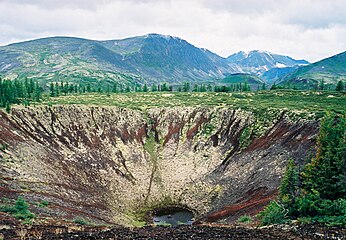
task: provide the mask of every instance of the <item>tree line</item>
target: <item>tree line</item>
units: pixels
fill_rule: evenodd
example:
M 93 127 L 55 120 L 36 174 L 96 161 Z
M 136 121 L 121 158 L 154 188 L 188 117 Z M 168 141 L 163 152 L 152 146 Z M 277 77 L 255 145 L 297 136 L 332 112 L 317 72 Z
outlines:
M 332 84 L 326 84 L 324 80 L 323 79 L 313 86 L 307 87 L 299 87 L 295 85 L 290 85 L 292 84 L 288 83 L 284 85 L 276 85 L 275 83 L 271 86 L 270 90 L 284 89 L 303 90 L 325 91 L 333 91 L 333 90 L 341 92 L 346 91 L 346 87 L 344 81 L 340 80 L 338 81 L 336 86 Z
M 38 81 L 34 81 L 33 79 L 29 79 L 25 78 L 24 81 L 16 79 L 12 81 L 10 80 L 2 80 L 0 77 L 0 107 L 5 107 L 8 112 L 11 104 L 17 104 L 21 103 L 27 106 L 33 101 L 39 101 L 42 97 L 43 88 L 39 85 Z
M 113 83 L 109 83 L 105 85 L 95 84 L 90 83 L 84 84 L 75 84 L 63 81 L 50 83 L 48 88 L 40 86 L 37 80 L 30 79 L 26 78 L 22 80 L 17 79 L 13 80 L 2 80 L 0 77 L 0 107 L 6 108 L 9 112 L 11 104 L 21 104 L 28 105 L 34 101 L 39 102 L 42 98 L 43 91 L 48 91 L 50 96 L 53 97 L 70 94 L 77 94 L 97 92 L 110 94 L 111 93 L 142 92 L 223 92 L 248 92 L 256 89 L 251 89 L 251 85 L 247 82 L 243 82 L 224 85 L 200 84 L 194 84 L 186 82 L 181 85 L 171 85 L 167 83 L 162 83 L 149 85 L 145 82 L 143 85 L 136 83 L 127 84 Z M 318 86 L 312 90 L 331 90 L 330 85 L 326 85 L 323 80 L 322 80 Z M 298 88 L 273 84 L 269 90 L 284 89 L 298 89 Z M 339 81 L 334 89 L 337 91 L 345 91 L 346 87 L 344 81 Z M 267 89 L 266 83 L 263 83 L 257 86 L 257 91 Z
M 50 96 L 53 97 L 75 93 L 90 93 L 94 92 L 105 93 L 112 93 L 135 92 L 197 92 L 244 92 L 251 91 L 250 85 L 246 82 L 226 85 L 196 84 L 192 84 L 187 82 L 180 86 L 174 86 L 167 83 L 157 84 L 153 84 L 149 87 L 146 83 L 142 85 L 138 84 L 127 84 L 125 85 L 117 83 L 111 84 L 106 85 L 106 87 L 97 86 L 93 86 L 89 83 L 85 85 L 77 84 L 73 84 L 66 82 L 61 81 L 61 82 L 50 83 L 49 92 Z M 265 83 L 257 90 L 265 90 L 266 88 Z

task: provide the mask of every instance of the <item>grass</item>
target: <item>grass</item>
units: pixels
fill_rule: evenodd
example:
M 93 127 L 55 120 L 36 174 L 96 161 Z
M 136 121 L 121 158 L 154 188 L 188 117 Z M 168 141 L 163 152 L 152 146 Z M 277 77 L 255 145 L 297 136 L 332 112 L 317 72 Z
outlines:
M 346 112 L 346 93 L 330 92 L 296 91 L 292 90 L 279 90 L 277 91 L 265 91 L 242 93 L 221 93 L 207 92 L 199 93 L 171 92 L 126 93 L 106 94 L 97 94 L 99 93 L 70 95 L 51 98 L 46 98 L 41 104 L 48 105 L 75 104 L 84 105 L 115 106 L 125 108 L 135 109 L 144 111 L 151 108 L 160 108 L 180 106 L 183 107 L 223 107 L 240 108 L 245 110 L 260 109 L 279 109 L 296 110 L 301 112 L 318 113 L 322 113 L 326 111 Z
M 146 226 L 146 222 L 144 221 L 140 221 L 134 220 L 132 223 L 133 226 L 139 228 Z

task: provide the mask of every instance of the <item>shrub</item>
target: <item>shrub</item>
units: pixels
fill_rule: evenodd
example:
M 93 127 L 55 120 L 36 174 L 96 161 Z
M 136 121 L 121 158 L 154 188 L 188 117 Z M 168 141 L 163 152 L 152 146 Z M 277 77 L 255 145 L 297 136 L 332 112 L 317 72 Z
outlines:
M 36 217 L 34 213 L 30 212 L 28 203 L 22 197 L 18 197 L 14 206 L 10 206 L 6 205 L 0 206 L 0 211 L 9 213 L 19 220 L 23 220 L 27 222 L 29 222 Z
M 322 218 L 328 219 L 327 223 L 330 219 L 342 217 L 346 219 L 346 199 L 328 200 L 330 199 L 321 199 L 318 193 L 315 192 L 314 194 L 309 194 L 305 195 L 297 200 L 298 211 L 304 216 L 315 218 L 315 220 L 324 219 Z
M 82 225 L 86 225 L 87 223 L 87 221 L 82 218 L 77 217 L 79 218 L 74 219 L 74 223 Z
M 252 217 L 247 215 L 244 215 L 240 217 L 237 221 L 237 222 L 242 223 L 249 223 L 253 221 Z
M 43 208 L 48 206 L 49 204 L 49 202 L 45 200 L 43 200 L 37 205 L 42 208 Z
M 319 209 L 318 203 L 321 201 L 322 201 L 318 192 L 316 191 L 312 192 L 314 193 L 307 194 L 297 199 L 297 209 L 301 216 L 314 216 L 318 215 Z
M 287 216 L 288 210 L 284 208 L 284 206 L 276 201 L 273 201 L 269 203 L 263 211 L 258 214 L 258 218 L 260 219 L 261 223 L 261 225 L 280 224 L 286 223 L 288 221 Z

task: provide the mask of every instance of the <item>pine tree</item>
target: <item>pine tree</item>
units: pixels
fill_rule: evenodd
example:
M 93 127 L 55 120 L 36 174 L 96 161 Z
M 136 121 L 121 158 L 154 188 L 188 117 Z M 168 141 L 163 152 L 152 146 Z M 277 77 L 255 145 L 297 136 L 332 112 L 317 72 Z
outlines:
M 320 82 L 320 87 L 319 85 L 320 90 L 323 90 L 321 91 L 325 90 L 325 83 L 323 78 Z
M 190 83 L 189 82 L 185 82 L 183 87 L 183 91 L 185 92 L 189 92 L 190 90 Z
M 40 101 L 42 93 L 42 90 L 37 81 L 36 81 L 34 85 L 33 96 L 34 100 L 38 102 L 39 101 Z
M 151 92 L 157 92 L 158 90 L 156 84 L 153 84 L 151 87 Z
M 169 89 L 167 85 L 167 83 L 163 83 L 161 87 L 161 91 L 168 91 Z
M 59 96 L 60 94 L 58 81 L 57 83 L 56 81 L 55 86 L 55 96 Z
M 344 82 L 340 80 L 341 81 L 338 81 L 337 85 L 335 90 L 338 91 L 344 91 L 345 89 Z
M 286 197 L 291 200 L 294 201 L 295 199 L 298 195 L 298 184 L 299 178 L 298 171 L 293 160 L 289 160 L 284 177 L 283 178 L 280 187 L 280 198 L 282 198 Z
M 117 85 L 115 82 L 113 85 L 112 91 L 113 93 L 117 93 L 118 91 Z
M 251 90 L 249 85 L 246 81 L 243 86 L 242 91 L 247 92 L 247 91 L 251 91 Z
M 264 83 L 263 82 L 261 90 L 266 90 L 266 84 Z
M 334 200 L 346 196 L 346 116 L 341 116 L 330 113 L 323 119 L 321 123 L 319 136 L 317 142 L 318 148 L 316 157 L 311 160 L 311 163 L 307 164 L 306 168 L 303 174 L 304 176 L 304 188 L 307 192 L 318 191 L 322 198 Z
M 91 86 L 89 82 L 87 85 L 86 91 L 89 93 L 92 92 Z
M 143 92 L 148 92 L 148 88 L 146 82 L 143 87 Z
M 55 95 L 54 83 L 52 81 L 50 84 L 50 96 L 52 97 L 56 96 Z

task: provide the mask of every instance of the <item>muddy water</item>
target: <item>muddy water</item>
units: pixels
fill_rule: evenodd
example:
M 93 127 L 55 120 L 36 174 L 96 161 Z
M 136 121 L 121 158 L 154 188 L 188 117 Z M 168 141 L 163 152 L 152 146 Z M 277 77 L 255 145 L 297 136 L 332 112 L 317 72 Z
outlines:
M 153 221 L 154 225 L 169 225 L 173 226 L 184 225 L 191 225 L 193 221 L 193 218 L 194 216 L 192 212 L 187 210 L 178 210 L 176 211 L 164 214 L 161 213 L 161 214 L 158 213 L 157 215 L 153 217 Z

